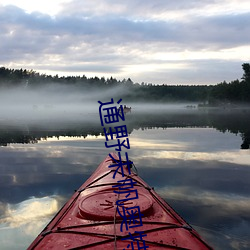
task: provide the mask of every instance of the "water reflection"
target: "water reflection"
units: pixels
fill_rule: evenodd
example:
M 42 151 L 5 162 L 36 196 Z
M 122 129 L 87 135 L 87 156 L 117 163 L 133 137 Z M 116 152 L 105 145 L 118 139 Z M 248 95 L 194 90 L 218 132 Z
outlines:
M 60 197 L 51 196 L 51 197 L 36 198 L 32 198 L 28 199 L 16 204 L 8 204 L 10 203 L 2 204 L 4 207 L 1 212 L 2 216 L 0 218 L 0 235 L 1 249 L 22 249 L 26 246 L 28 246 L 32 238 L 36 237 L 38 230 L 42 230 L 46 224 L 48 220 L 52 218 L 62 205 L 60 201 Z
M 239 145 L 239 148 L 244 149 L 248 149 L 250 144 L 250 109 L 240 110 L 202 110 L 196 109 L 192 110 L 180 109 L 174 110 L 169 109 L 157 110 L 143 110 L 134 108 L 136 109 L 131 113 L 127 114 L 126 121 L 129 135 L 134 130 L 138 129 L 157 128 L 188 128 L 193 127 L 214 128 L 223 133 L 228 132 L 241 136 L 242 140 Z M 20 121 L 17 123 L 11 120 L 8 122 L 5 121 L 0 123 L 0 145 L 6 146 L 12 143 L 37 143 L 39 140 L 54 137 L 66 136 L 77 137 L 85 137 L 89 135 L 93 135 L 97 136 L 104 133 L 98 119 L 98 113 L 94 114 L 85 113 L 75 117 L 71 120 L 64 121 L 55 119 L 34 121 Z
M 217 249 L 250 249 L 250 244 L 250 200 L 249 196 L 250 192 L 249 180 L 250 176 L 250 157 L 249 150 L 239 150 L 242 143 L 242 133 L 246 134 L 250 124 L 247 117 L 243 122 L 239 118 L 232 116 L 227 118 L 215 112 L 215 116 L 202 112 L 193 111 L 185 115 L 181 112 L 174 113 L 154 114 L 140 113 L 137 118 L 132 112 L 126 118 L 130 133 L 129 137 L 131 148 L 128 155 L 134 162 L 142 178 L 150 185 L 190 223 Z M 58 209 L 91 174 L 110 151 L 104 147 L 104 137 L 100 135 L 101 127 L 98 122 L 91 124 L 73 123 L 50 123 L 47 128 L 39 126 L 29 126 L 29 130 L 16 130 L 12 127 L 12 134 L 9 129 L 1 130 L 1 136 L 5 133 L 5 141 L 8 146 L 0 148 L 0 232 L 1 249 L 25 249 Z M 25 133 L 38 141 L 33 144 L 21 144 L 13 139 L 17 134 L 24 135 Z
M 3 217 L 0 221 L 3 225 L 8 225 L 12 228 L 20 227 L 21 226 L 25 224 L 30 224 L 31 221 L 36 221 L 41 222 L 42 218 L 53 214 L 58 211 L 59 208 L 57 200 L 52 196 L 52 197 L 35 198 L 31 198 L 29 199 L 16 204 L 7 204 L 4 210 L 5 214 L 4 219 Z M 27 227 L 25 231 L 25 232 L 30 234 L 31 233 L 30 228 Z

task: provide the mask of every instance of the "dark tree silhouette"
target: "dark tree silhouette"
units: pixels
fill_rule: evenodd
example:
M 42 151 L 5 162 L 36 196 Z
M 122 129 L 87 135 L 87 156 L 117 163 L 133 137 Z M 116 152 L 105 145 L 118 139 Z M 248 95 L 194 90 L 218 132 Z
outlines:
M 241 65 L 243 66 L 242 67 L 244 72 L 243 77 L 242 76 L 243 81 L 248 82 L 250 81 L 250 64 L 249 63 L 245 63 Z
M 126 101 L 134 101 L 162 102 L 185 101 L 200 102 L 205 103 L 209 102 L 210 106 L 224 105 L 230 103 L 250 103 L 250 64 L 245 62 L 242 66 L 244 72 L 242 77 L 242 81 L 236 80 L 229 83 L 223 82 L 213 86 L 194 85 L 190 86 L 178 85 L 169 85 L 165 84 L 159 85 L 154 85 L 151 83 L 134 83 L 130 78 L 121 80 L 118 80 L 112 77 L 106 79 L 104 78 L 94 77 L 88 78 L 84 75 L 80 76 L 74 76 L 60 77 L 57 75 L 53 76 L 39 73 L 33 70 L 19 69 L 10 69 L 3 67 L 0 68 L 0 86 L 9 87 L 22 86 L 26 88 L 36 88 L 42 86 L 49 85 L 54 83 L 58 84 L 62 84 L 78 88 L 82 91 L 88 92 L 90 90 L 99 89 L 110 89 L 116 87 L 123 87 L 123 89 L 117 98 L 122 98 Z

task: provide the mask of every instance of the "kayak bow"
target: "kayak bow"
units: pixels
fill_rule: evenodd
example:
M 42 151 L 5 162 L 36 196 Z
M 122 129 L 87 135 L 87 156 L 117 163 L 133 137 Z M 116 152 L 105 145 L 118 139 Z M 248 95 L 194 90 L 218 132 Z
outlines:
M 137 249 L 190 249 L 194 250 L 203 249 L 212 249 L 188 223 L 175 212 L 171 206 L 167 203 L 131 169 L 124 167 L 124 178 L 121 171 L 115 172 L 115 168 L 109 166 L 116 164 L 119 159 L 115 153 L 110 153 L 99 166 L 89 179 L 77 190 L 71 198 L 37 237 L 28 249 L 97 249 L 136 249 L 134 248 L 128 248 L 133 241 L 130 235 L 137 237 L 135 231 L 141 231 L 146 235 L 143 239 L 134 241 L 138 248 Z M 129 180 L 137 190 L 138 198 L 130 199 L 120 199 L 124 196 L 125 190 L 128 194 L 130 188 L 118 188 L 124 180 Z M 136 222 L 132 227 L 131 219 L 124 219 L 120 211 L 128 210 L 136 207 L 140 207 L 141 219 L 137 216 Z M 119 206 L 117 206 L 117 200 L 120 200 Z

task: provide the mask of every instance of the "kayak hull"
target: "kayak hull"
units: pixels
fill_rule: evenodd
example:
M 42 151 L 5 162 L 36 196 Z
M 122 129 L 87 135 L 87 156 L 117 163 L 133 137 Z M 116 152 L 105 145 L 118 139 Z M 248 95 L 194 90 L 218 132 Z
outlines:
M 119 249 L 134 249 L 128 247 L 133 245 L 140 249 L 190 249 L 194 250 L 203 249 L 212 249 L 189 224 L 174 211 L 172 207 L 168 204 L 145 182 L 131 169 L 124 167 L 122 171 L 115 172 L 115 168 L 111 167 L 116 163 L 113 159 L 119 159 L 117 155 L 113 153 L 106 157 L 89 179 L 77 190 L 71 198 L 37 237 L 28 249 Z M 134 188 L 125 188 L 121 190 L 119 186 L 123 181 L 128 179 L 133 182 Z M 125 212 L 134 213 L 137 208 L 139 210 L 134 219 L 124 219 Z M 135 232 L 142 232 L 143 238 L 139 237 L 140 233 Z M 130 195 L 130 199 L 125 197 Z M 133 225 L 132 221 L 136 221 Z

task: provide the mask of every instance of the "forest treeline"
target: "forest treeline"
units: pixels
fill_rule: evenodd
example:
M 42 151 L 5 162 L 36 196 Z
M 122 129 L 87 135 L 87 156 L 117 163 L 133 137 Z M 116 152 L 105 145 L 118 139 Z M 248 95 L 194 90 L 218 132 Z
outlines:
M 84 75 L 80 76 L 64 76 L 60 77 L 57 75 L 53 76 L 45 74 L 41 74 L 33 70 L 19 69 L 11 69 L 3 67 L 0 67 L 0 87 L 7 88 L 12 87 L 18 87 L 30 89 L 33 89 L 54 84 L 61 84 L 78 88 L 82 91 L 85 92 L 98 89 L 99 91 L 106 90 L 116 87 L 121 87 L 121 91 L 119 91 L 116 97 L 118 98 L 122 98 L 127 101 L 171 102 L 176 101 L 182 101 L 199 102 L 210 105 L 222 105 L 230 103 L 250 103 L 250 64 L 247 63 L 242 64 L 243 74 L 242 78 L 228 82 L 223 82 L 216 85 L 168 85 L 164 84 L 160 85 L 154 85 L 150 83 L 134 83 L 130 78 L 121 80 L 112 77 L 105 79 L 106 78 L 92 77 L 88 78 Z

